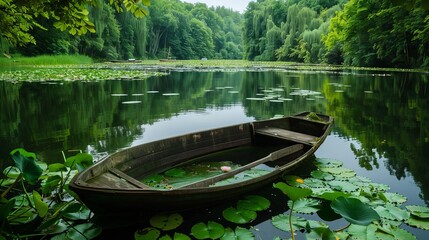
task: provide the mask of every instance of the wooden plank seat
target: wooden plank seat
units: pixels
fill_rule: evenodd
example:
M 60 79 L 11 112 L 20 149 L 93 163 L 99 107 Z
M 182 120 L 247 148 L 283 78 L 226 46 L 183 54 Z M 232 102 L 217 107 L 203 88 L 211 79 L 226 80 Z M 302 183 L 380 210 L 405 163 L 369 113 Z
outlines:
M 267 128 L 263 128 L 255 130 L 255 134 L 259 134 L 288 140 L 294 141 L 305 144 L 309 145 L 313 145 L 316 144 L 319 139 L 319 137 L 305 134 L 288 130 L 278 128 L 270 127 L 265 127 Z

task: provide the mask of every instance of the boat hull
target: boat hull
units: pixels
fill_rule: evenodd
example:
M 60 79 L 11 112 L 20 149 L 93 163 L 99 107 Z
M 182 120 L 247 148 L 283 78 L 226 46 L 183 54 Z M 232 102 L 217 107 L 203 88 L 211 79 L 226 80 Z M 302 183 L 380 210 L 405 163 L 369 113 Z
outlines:
M 265 186 L 271 183 L 296 167 L 303 161 L 313 154 L 325 139 L 331 130 L 333 120 L 330 116 L 319 115 L 321 120 L 317 121 L 306 119 L 307 113 L 303 113 L 294 116 L 271 120 L 247 123 L 178 136 L 133 147 L 117 152 L 75 176 L 70 183 L 70 187 L 89 208 L 96 214 L 137 214 L 145 212 L 176 211 L 185 210 L 198 207 L 204 207 L 219 203 Z M 265 163 L 273 168 L 267 174 L 231 184 L 218 185 L 208 184 L 208 180 L 203 180 L 199 183 L 186 186 L 163 190 L 151 188 L 140 181 L 144 176 L 163 171 L 169 168 L 184 164 L 190 159 L 222 150 L 255 145 L 261 148 L 277 146 L 277 149 L 284 149 L 296 145 L 302 146 L 299 150 Z

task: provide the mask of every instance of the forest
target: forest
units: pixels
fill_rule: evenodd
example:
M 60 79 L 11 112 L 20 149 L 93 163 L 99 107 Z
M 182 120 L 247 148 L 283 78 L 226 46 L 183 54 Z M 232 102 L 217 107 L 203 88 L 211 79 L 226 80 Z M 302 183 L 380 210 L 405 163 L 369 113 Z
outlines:
M 97 6 L 87 6 L 89 19 L 94 23 L 95 32 L 91 31 L 81 35 L 71 31 L 66 31 L 53 19 L 39 16 L 35 19 L 42 27 L 33 27 L 28 30 L 29 34 L 34 37 L 35 44 L 8 43 L 8 37 L 2 32 L 0 46 L 2 52 L 19 53 L 28 56 L 47 54 L 80 54 L 89 56 L 97 60 L 136 59 L 157 59 L 169 57 L 182 60 L 193 59 L 243 59 L 251 61 L 284 61 L 314 64 L 343 64 L 349 66 L 410 68 L 424 68 L 429 66 L 429 11 L 425 0 L 416 0 L 410 5 L 391 0 L 260 0 L 250 2 L 243 14 L 224 7 L 210 7 L 200 3 L 194 4 L 182 2 L 178 0 L 152 0 L 148 8 L 148 15 L 141 19 L 129 11 L 119 11 L 106 0 L 94 0 Z

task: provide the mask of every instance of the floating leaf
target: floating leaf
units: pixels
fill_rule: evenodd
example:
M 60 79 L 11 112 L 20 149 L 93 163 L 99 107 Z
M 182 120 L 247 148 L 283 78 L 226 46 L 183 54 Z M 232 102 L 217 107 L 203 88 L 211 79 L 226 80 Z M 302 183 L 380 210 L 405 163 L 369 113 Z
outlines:
M 290 232 L 289 217 L 289 215 L 281 214 L 280 215 L 274 216 L 272 219 L 272 224 L 277 228 L 283 231 L 285 231 Z M 292 215 L 292 221 L 293 229 L 295 230 L 299 229 L 303 229 L 305 228 L 307 224 L 307 220 L 304 218 L 297 216 Z
M 429 230 L 429 218 L 420 218 L 413 215 L 411 215 L 410 218 L 405 221 L 408 225 L 416 227 L 421 229 L 428 230 Z
M 123 104 L 130 105 L 135 104 L 139 104 L 143 102 L 141 101 L 125 101 L 121 103 Z
M 49 171 L 52 172 L 58 172 L 62 171 L 64 172 L 68 171 L 67 167 L 63 164 L 59 163 L 53 163 L 55 164 L 50 164 L 48 167 Z
M 299 186 L 303 184 L 304 182 L 304 181 L 301 177 L 293 175 L 287 175 L 283 177 L 283 179 L 288 185 L 293 186 Z
M 306 178 L 304 181 L 304 185 L 309 188 L 319 188 L 326 187 L 326 186 L 325 182 L 319 179 L 315 178 Z
M 318 228 L 314 228 L 310 229 L 310 232 L 305 235 L 307 240 L 312 240 L 329 239 L 336 239 L 336 237 L 335 233 L 331 231 L 328 227 L 324 228 L 325 227 L 320 227 Z
M 373 224 L 366 226 L 352 224 L 348 227 L 347 232 L 356 239 L 363 240 L 377 240 L 376 234 L 375 234 L 377 230 L 377 226 Z
M 180 226 L 183 222 L 183 218 L 180 214 L 176 213 L 168 215 L 166 214 L 158 214 L 154 216 L 150 219 L 150 224 L 154 227 L 161 229 L 165 231 L 171 230 L 176 228 Z
M 57 188 L 60 183 L 61 183 L 62 179 L 60 176 L 56 175 L 52 176 L 50 176 L 45 180 L 43 181 L 41 185 L 42 189 L 42 193 L 47 195 L 49 194 Z
M 326 172 L 339 177 L 344 178 L 350 178 L 355 176 L 357 174 L 351 169 L 350 169 L 342 167 L 324 167 L 319 169 L 322 170 L 320 171 Z
M 73 203 L 66 208 L 63 212 L 63 216 L 68 219 L 73 220 L 84 220 L 89 219 L 90 215 L 91 217 L 91 212 L 86 206 L 81 204 L 82 203 L 75 202 L 77 203 Z
M 343 192 L 336 191 L 332 191 L 330 192 L 326 192 L 320 195 L 319 197 L 326 200 L 331 201 L 332 201 L 339 197 L 348 197 L 351 195 Z
M 9 224 L 14 225 L 20 225 L 28 223 L 32 221 L 37 218 L 38 214 L 34 211 L 34 209 L 28 206 L 25 206 L 18 209 L 18 210 L 13 212 L 13 214 L 9 214 L 7 217 Z M 16 206 L 16 201 L 15 204 Z
M 386 198 L 388 202 L 396 204 L 402 204 L 406 202 L 407 200 L 407 198 L 401 194 L 395 193 L 385 192 L 384 195 Z
M 237 208 L 241 209 L 245 209 L 255 211 L 260 211 L 268 209 L 270 205 L 270 201 L 267 199 L 263 197 L 255 195 L 248 195 L 244 197 L 246 199 L 242 200 L 239 200 L 237 204 Z
M 308 214 L 314 213 L 318 211 L 320 208 L 320 203 L 318 200 L 306 198 L 302 198 L 293 202 L 292 200 L 288 201 L 288 204 L 289 208 L 292 208 L 292 203 L 293 205 L 293 210 L 299 213 Z
M 252 231 L 248 230 L 248 229 L 237 226 L 235 230 L 235 232 L 230 228 L 225 229 L 225 233 L 222 237 L 221 240 L 247 240 L 254 239 L 254 235 Z
M 137 240 L 156 240 L 160 236 L 160 232 L 158 229 L 152 228 L 147 228 L 139 230 L 134 233 L 134 239 Z
M 194 237 L 198 239 L 217 239 L 223 236 L 225 231 L 225 228 L 220 224 L 216 222 L 210 221 L 206 224 L 201 222 L 194 225 L 191 229 L 191 231 Z
M 340 167 L 344 164 L 342 162 L 337 160 L 325 158 L 317 158 L 315 161 L 315 165 L 320 168 L 325 167 Z
M 280 182 L 275 184 L 274 183 L 274 187 L 279 189 L 285 194 L 293 201 L 297 200 L 298 199 L 310 196 L 312 194 L 312 190 L 311 189 L 299 188 L 290 186 L 282 182 Z
M 334 177 L 330 174 L 329 173 L 318 170 L 316 170 L 311 172 L 311 176 L 314 178 L 322 180 L 327 180 L 329 181 L 334 179 Z
M 342 218 L 342 216 L 334 212 L 330 205 L 330 202 L 322 202 L 320 209 L 317 213 L 317 214 L 322 220 L 329 221 L 333 221 Z
M 238 208 L 238 209 L 231 207 L 229 207 L 222 212 L 223 217 L 227 220 L 231 222 L 239 224 L 244 224 L 252 221 L 257 218 L 257 214 L 255 211 L 244 209 Z
M 192 239 L 188 236 L 182 233 L 178 233 L 176 232 L 173 237 L 173 240 L 190 240 Z
M 9 178 L 11 178 L 16 179 L 21 173 L 21 172 L 17 167 L 13 166 L 9 166 L 7 167 L 3 170 L 3 174 Z
M 379 220 L 380 216 L 371 208 L 357 199 L 353 198 L 339 197 L 332 201 L 331 206 L 334 211 L 339 214 L 352 224 L 364 225 L 365 226 L 369 225 L 372 221 Z
M 416 216 L 420 218 L 429 218 L 429 209 L 428 207 L 413 205 L 409 205 L 411 206 L 406 206 L 406 209 L 408 209 L 412 215 Z
M 374 209 L 380 216 L 381 217 L 386 219 L 398 221 L 402 221 L 409 218 L 410 214 L 410 213 L 405 210 L 395 206 L 388 204 L 390 205 L 378 206 Z
M 357 186 L 349 182 L 345 181 L 341 181 L 333 180 L 334 181 L 329 181 L 329 185 L 333 188 L 337 190 L 343 191 L 346 192 L 353 192 L 359 189 Z

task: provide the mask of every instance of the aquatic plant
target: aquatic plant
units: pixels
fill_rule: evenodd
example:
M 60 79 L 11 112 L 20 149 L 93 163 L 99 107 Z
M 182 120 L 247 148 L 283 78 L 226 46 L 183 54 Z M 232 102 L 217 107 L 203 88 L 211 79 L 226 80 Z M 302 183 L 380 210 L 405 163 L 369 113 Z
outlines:
M 64 163 L 54 163 L 49 165 L 38 160 L 35 154 L 20 148 L 12 151 L 10 154 L 15 166 L 6 167 L 3 171 L 4 178 L 0 178 L 0 187 L 1 191 L 0 204 L 0 240 L 9 239 L 43 238 L 49 236 L 53 239 L 75 239 L 79 238 L 90 239 L 94 238 L 101 233 L 101 228 L 90 222 L 92 215 L 89 209 L 77 200 L 76 196 L 68 188 L 68 183 L 77 171 L 85 168 L 93 163 L 91 155 L 84 153 L 79 153 L 68 158 L 64 157 Z

